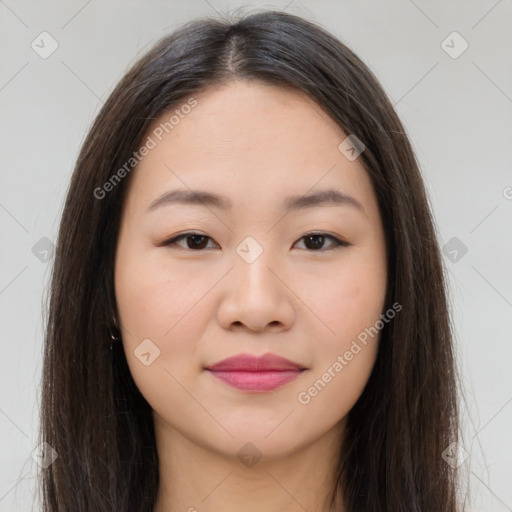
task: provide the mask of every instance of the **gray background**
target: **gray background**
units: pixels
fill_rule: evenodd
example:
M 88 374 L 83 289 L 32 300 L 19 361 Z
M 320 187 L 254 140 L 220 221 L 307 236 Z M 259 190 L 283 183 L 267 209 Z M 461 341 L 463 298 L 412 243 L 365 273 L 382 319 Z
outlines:
M 0 318 L 2 335 L 0 365 L 0 511 L 31 511 L 36 485 L 36 462 L 30 457 L 37 446 L 39 384 L 43 335 L 42 304 L 49 277 L 51 258 L 65 193 L 78 151 L 96 112 L 129 65 L 158 39 L 190 18 L 245 6 L 244 11 L 262 7 L 285 10 L 320 23 L 351 47 L 373 70 L 395 104 L 414 145 L 430 195 L 442 245 L 448 244 L 445 259 L 448 271 L 459 362 L 468 400 L 464 407 L 464 447 L 470 457 L 462 464 L 472 496 L 471 511 L 512 511 L 512 407 L 510 319 L 512 311 L 512 218 L 511 126 L 512 97 L 511 70 L 511 1 L 327 1 L 299 0 L 273 3 L 213 1 L 167 2 L 120 2 L 93 0 L 59 2 L 0 0 L 0 173 L 0 223 L 2 242 L 0 273 Z M 39 36 L 45 30 L 58 44 L 57 50 L 44 60 L 31 46 L 33 40 L 40 53 L 51 49 L 49 36 Z M 453 36 L 443 41 L 456 30 L 470 46 L 460 55 L 462 41 Z

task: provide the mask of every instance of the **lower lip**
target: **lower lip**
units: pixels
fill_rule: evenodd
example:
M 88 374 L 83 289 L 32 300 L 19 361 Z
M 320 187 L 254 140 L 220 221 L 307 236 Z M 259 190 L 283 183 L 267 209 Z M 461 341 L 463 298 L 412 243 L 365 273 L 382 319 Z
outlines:
M 260 392 L 272 391 L 292 381 L 301 375 L 301 370 L 269 371 L 215 371 L 209 370 L 212 375 L 231 386 L 243 391 Z

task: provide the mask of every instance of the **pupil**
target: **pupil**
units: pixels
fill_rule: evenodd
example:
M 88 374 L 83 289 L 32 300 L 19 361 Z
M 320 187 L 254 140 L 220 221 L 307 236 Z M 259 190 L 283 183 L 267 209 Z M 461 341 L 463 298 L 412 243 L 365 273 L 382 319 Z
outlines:
M 317 240 L 316 244 L 314 241 L 312 244 L 313 248 L 317 249 L 322 247 L 324 239 L 324 237 L 320 235 L 311 235 L 307 237 L 307 240 L 311 241 L 315 239 L 317 239 Z M 307 247 L 307 242 L 306 245 Z
M 204 245 L 204 241 L 205 237 L 202 235 L 192 235 L 187 238 L 195 240 L 194 241 L 192 245 L 193 245 L 193 247 L 190 247 L 190 244 L 189 245 L 190 248 L 199 248 L 203 248 L 200 246 Z M 201 239 L 204 239 L 202 240 L 203 244 L 201 244 Z M 200 239 L 198 244 L 198 240 L 196 239 Z

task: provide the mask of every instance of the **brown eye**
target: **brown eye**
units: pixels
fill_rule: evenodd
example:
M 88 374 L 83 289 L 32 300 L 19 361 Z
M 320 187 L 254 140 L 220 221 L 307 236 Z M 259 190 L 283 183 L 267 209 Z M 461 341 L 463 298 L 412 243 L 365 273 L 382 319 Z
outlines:
M 181 248 L 193 250 L 202 250 L 206 248 L 208 240 L 211 240 L 211 238 L 205 235 L 194 233 L 185 233 L 173 238 L 166 241 L 161 245 L 166 246 L 173 246 L 175 245 Z M 186 241 L 186 246 L 180 245 L 177 243 L 185 239 Z
M 351 245 L 333 236 L 323 233 L 310 233 L 299 239 L 305 241 L 305 248 L 311 252 L 323 252 L 341 247 L 346 247 Z M 163 246 L 175 246 L 186 250 L 199 251 L 206 249 L 208 242 L 211 238 L 200 233 L 188 232 L 169 239 L 161 244 Z M 326 241 L 330 240 L 331 244 L 326 248 L 324 248 Z M 185 246 L 179 243 L 186 239 Z
M 325 233 L 309 233 L 301 238 L 301 240 L 304 240 L 306 248 L 307 249 L 317 252 L 334 249 L 341 246 L 345 247 L 349 245 L 348 243 L 344 242 L 333 236 Z M 328 239 L 332 241 L 331 247 L 323 248 L 324 244 Z

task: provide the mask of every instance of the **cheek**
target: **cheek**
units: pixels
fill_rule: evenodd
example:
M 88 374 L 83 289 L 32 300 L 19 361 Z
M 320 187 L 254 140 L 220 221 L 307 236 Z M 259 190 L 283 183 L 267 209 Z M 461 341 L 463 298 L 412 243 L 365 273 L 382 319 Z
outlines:
M 315 312 L 319 320 L 317 324 L 324 342 L 318 348 L 319 352 L 324 355 L 347 350 L 350 346 L 351 342 L 376 323 L 383 311 L 386 291 L 386 274 L 383 264 L 376 265 L 374 260 L 365 260 L 358 252 L 337 269 L 330 269 L 329 278 L 324 278 L 317 282 L 322 282 L 322 286 L 310 286 L 310 303 L 315 305 L 311 309 Z
M 354 253 L 353 257 L 346 260 L 338 272 L 331 272 L 330 280 L 322 279 L 322 290 L 316 287 L 310 289 L 310 299 L 316 309 L 312 308 L 321 321 L 317 322 L 319 343 L 315 344 L 314 369 L 298 396 L 298 402 L 311 414 L 328 414 L 332 422 L 348 413 L 362 393 L 375 363 L 380 335 L 379 322 L 384 306 L 386 287 L 385 262 L 376 263 L 375 258 L 365 258 L 363 253 Z
M 315 418 L 321 418 L 321 428 L 327 429 L 334 425 L 347 415 L 360 397 L 367 383 L 374 365 L 376 356 L 378 339 L 375 339 L 372 343 L 365 347 L 361 345 L 355 350 L 348 350 L 352 355 L 349 361 L 346 356 L 346 352 L 334 353 L 318 370 L 314 372 L 299 391 L 296 398 L 301 415 L 305 420 L 312 431 L 318 428 Z
M 188 271 L 184 272 L 179 265 L 170 266 L 168 261 L 159 254 L 149 254 L 145 257 L 137 258 L 127 257 L 119 261 L 116 271 L 116 296 L 121 322 L 129 334 L 135 333 L 139 336 L 149 337 L 153 336 L 161 340 L 173 337 L 173 333 L 180 330 L 190 322 L 187 318 L 196 314 L 194 306 L 208 290 L 208 283 L 200 280 L 196 273 Z
M 193 356 L 208 320 L 207 301 L 201 300 L 212 286 L 214 276 L 203 276 L 189 271 L 185 272 L 178 266 L 170 269 L 168 260 L 157 254 L 147 254 L 145 258 L 130 257 L 126 250 L 126 256 L 119 260 L 116 269 L 116 297 L 123 336 L 123 342 L 128 363 L 136 376 L 147 375 L 147 371 L 140 375 L 141 363 L 136 356 L 142 341 L 150 339 L 150 343 L 146 341 L 148 351 L 157 355 L 151 364 L 152 374 L 161 373 L 164 368 L 182 377 L 198 369 L 190 363 L 196 360 Z
M 208 316 L 206 301 L 201 300 L 214 283 L 208 283 L 208 277 L 188 272 L 184 272 L 179 268 L 171 269 L 165 259 L 149 256 L 141 259 L 127 257 L 120 260 L 116 270 L 116 297 L 123 336 L 123 346 L 130 372 L 139 390 L 154 409 L 160 409 L 164 403 L 172 403 L 173 408 L 185 408 L 190 405 L 190 398 L 184 393 L 179 383 L 192 381 L 200 370 L 200 361 L 196 355 L 198 341 L 202 338 Z

